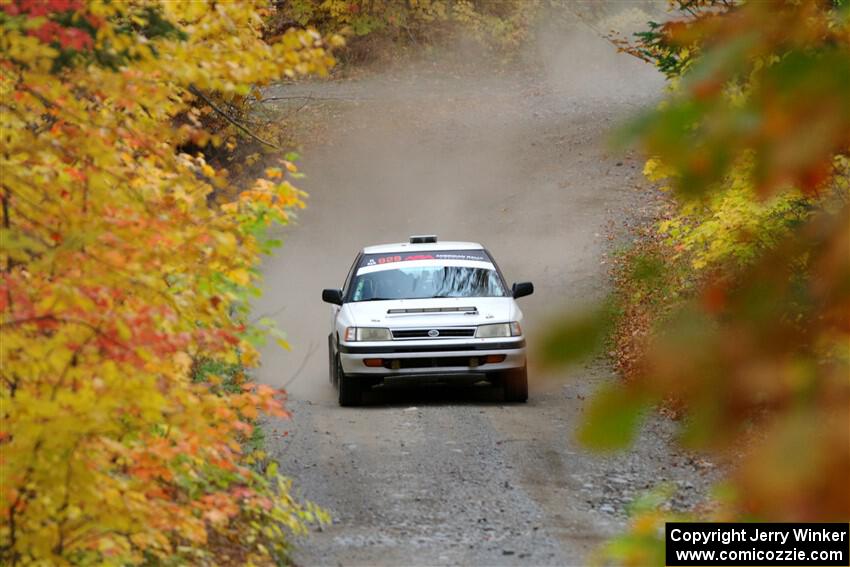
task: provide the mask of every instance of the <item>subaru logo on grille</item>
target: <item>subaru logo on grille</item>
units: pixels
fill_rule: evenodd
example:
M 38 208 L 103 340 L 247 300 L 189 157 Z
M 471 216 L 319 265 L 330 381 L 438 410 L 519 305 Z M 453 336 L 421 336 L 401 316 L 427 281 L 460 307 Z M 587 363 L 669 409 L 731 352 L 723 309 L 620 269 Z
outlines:
M 428 336 L 434 338 L 434 337 L 438 337 L 440 334 L 440 332 L 439 331 L 435 329 L 432 329 L 427 332 Z

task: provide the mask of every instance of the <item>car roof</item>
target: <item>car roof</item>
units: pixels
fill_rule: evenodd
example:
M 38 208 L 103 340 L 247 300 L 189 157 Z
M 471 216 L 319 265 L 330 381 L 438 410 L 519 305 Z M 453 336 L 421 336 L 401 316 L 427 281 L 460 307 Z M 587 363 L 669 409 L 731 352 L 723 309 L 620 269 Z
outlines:
M 479 250 L 484 248 L 481 244 L 472 242 L 446 241 L 440 241 L 418 244 L 412 244 L 407 242 L 383 244 L 370 246 L 363 248 L 362 254 L 381 254 L 399 252 L 414 252 L 437 251 L 460 250 Z

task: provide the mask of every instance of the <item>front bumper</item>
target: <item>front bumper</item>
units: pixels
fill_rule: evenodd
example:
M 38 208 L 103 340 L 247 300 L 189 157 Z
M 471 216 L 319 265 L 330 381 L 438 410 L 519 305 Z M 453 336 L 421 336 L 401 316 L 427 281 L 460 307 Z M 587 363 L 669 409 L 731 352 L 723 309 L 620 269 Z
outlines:
M 470 375 L 483 375 L 487 373 L 520 368 L 526 365 L 525 340 L 521 337 L 463 340 L 385 341 L 364 343 L 341 343 L 338 348 L 343 371 L 349 375 L 367 375 L 375 377 L 426 377 L 445 374 Z M 366 361 L 370 360 L 374 364 L 375 359 L 383 361 L 380 366 L 367 366 Z

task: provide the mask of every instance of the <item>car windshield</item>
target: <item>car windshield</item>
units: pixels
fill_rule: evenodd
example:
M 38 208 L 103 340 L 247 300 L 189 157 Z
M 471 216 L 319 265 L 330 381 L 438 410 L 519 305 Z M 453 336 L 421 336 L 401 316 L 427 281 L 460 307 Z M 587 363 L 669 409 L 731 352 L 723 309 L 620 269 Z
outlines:
M 358 274 L 354 280 L 351 301 L 357 302 L 364 301 L 445 297 L 502 297 L 506 295 L 504 287 L 496 270 L 492 269 L 464 266 L 437 266 L 402 267 Z

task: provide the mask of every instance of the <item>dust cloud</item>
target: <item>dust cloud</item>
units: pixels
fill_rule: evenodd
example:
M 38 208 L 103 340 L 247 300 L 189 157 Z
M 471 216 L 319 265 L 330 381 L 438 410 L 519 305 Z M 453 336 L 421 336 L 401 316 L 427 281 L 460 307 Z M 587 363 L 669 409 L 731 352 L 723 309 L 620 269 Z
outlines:
M 304 140 L 302 170 L 308 175 L 300 186 L 310 194 L 307 208 L 293 225 L 282 230 L 285 246 L 264 263 L 264 296 L 255 303 L 255 314 L 272 316 L 289 336 L 291 353 L 272 345 L 264 350 L 260 381 L 287 388 L 292 398 L 330 403 L 335 395 L 327 379 L 327 336 L 330 331 L 330 308 L 319 299 L 323 287 L 339 287 L 358 250 L 368 244 L 403 241 L 412 233 L 436 233 L 441 239 L 479 241 L 491 250 L 509 281 L 534 281 L 536 294 L 520 301 L 532 339 L 554 313 L 601 298 L 606 287 L 605 266 L 601 265 L 608 222 L 626 217 L 634 202 L 635 188 L 642 183 L 637 161 L 610 155 L 605 145 L 605 134 L 618 120 L 655 101 L 663 86 L 662 77 L 649 66 L 620 53 L 594 29 L 572 16 L 550 19 L 518 67 L 509 68 L 469 49 L 428 56 L 385 72 L 366 73 L 358 80 L 309 82 L 271 88 L 268 93 L 309 97 L 307 111 L 324 134 L 319 141 Z M 635 7 L 625 4 L 607 11 L 603 25 L 644 17 Z

